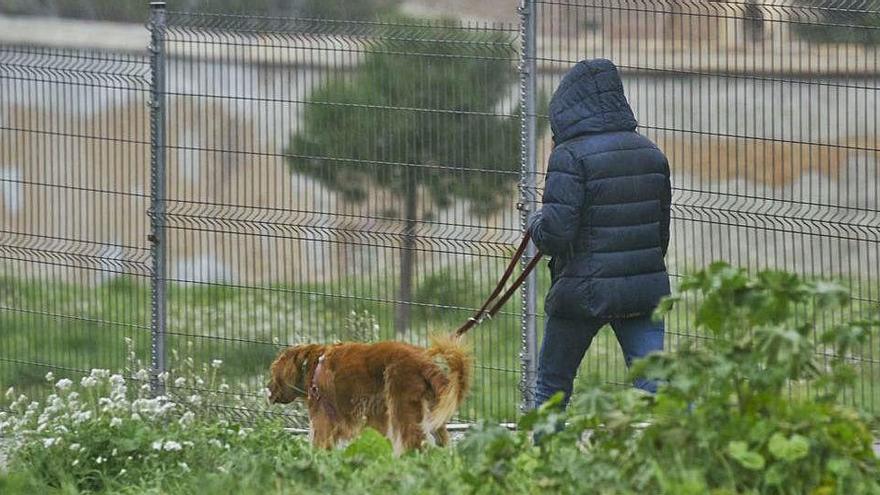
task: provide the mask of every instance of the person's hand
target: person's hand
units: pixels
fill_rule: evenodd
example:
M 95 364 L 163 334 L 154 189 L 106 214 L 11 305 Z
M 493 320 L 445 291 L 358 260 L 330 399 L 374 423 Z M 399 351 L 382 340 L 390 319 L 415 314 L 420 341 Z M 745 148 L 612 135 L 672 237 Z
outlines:
M 538 209 L 532 213 L 527 221 L 527 231 L 534 236 L 535 229 L 539 226 L 542 220 L 542 210 Z

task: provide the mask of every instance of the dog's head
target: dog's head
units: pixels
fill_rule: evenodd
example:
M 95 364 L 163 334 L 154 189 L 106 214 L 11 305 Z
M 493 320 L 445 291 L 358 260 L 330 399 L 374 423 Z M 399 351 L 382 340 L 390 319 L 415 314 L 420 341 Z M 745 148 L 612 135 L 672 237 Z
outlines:
M 309 372 L 315 368 L 319 357 L 323 354 L 325 345 L 308 344 L 290 347 L 283 350 L 272 364 L 270 370 L 270 380 L 267 386 L 269 393 L 268 399 L 270 403 L 277 403 L 286 404 L 307 395 L 309 385 L 306 381 Z

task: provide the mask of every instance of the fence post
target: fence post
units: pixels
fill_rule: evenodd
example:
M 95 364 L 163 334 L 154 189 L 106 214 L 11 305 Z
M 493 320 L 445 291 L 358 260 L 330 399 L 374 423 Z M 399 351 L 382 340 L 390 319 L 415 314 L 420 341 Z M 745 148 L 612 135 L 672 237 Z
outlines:
M 522 127 L 521 132 L 521 175 L 520 194 L 521 228 L 525 230 L 527 220 L 536 203 L 536 176 L 537 172 L 536 153 L 537 138 L 536 131 L 536 38 L 535 0 L 522 0 L 520 7 L 521 50 L 520 61 Z M 537 291 L 535 270 L 527 278 L 521 290 L 522 304 L 522 324 L 521 375 L 522 410 L 527 410 L 536 406 L 534 398 L 537 361 L 537 326 L 536 322 L 537 304 Z M 525 252 L 522 264 L 526 263 L 536 254 L 534 246 L 530 244 Z
M 150 237 L 152 262 L 151 283 L 151 388 L 154 396 L 164 395 L 164 385 L 159 376 L 166 371 L 165 357 L 166 315 L 166 257 L 165 204 L 165 151 L 166 134 L 165 107 L 165 55 L 166 3 L 162 1 L 150 1 L 150 20 L 149 27 L 151 34 L 150 56 L 151 62 L 150 122 L 151 136 L 151 205 L 150 209 L 151 229 Z

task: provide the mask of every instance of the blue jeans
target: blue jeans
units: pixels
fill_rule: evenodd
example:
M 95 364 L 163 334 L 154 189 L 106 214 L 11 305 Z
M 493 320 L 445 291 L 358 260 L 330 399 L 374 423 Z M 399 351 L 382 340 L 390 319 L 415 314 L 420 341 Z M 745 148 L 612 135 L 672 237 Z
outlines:
M 572 392 L 574 380 L 579 366 L 594 337 L 605 324 L 610 323 L 621 347 L 627 367 L 636 359 L 663 349 L 664 331 L 662 322 L 653 322 L 650 315 L 626 319 L 612 320 L 571 320 L 551 317 L 547 317 L 538 366 L 536 394 L 536 405 L 540 405 L 559 391 L 563 391 L 565 396 L 563 405 L 567 405 Z M 634 381 L 634 386 L 652 393 L 656 392 L 657 386 L 655 382 L 641 378 Z

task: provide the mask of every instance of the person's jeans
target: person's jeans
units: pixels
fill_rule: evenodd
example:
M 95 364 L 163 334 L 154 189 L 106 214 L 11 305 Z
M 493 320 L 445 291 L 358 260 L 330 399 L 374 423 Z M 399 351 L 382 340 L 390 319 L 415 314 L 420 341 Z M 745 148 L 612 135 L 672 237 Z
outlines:
M 539 359 L 536 392 L 536 405 L 540 405 L 557 392 L 563 391 L 565 395 L 563 405 L 567 406 L 572 392 L 574 380 L 579 366 L 594 337 L 605 324 L 610 323 L 615 333 L 624 355 L 625 362 L 628 368 L 633 360 L 663 349 L 664 331 L 662 322 L 654 322 L 649 314 L 641 317 L 608 321 L 602 320 L 575 320 L 547 317 Z M 652 393 L 656 392 L 657 386 L 655 382 L 639 378 L 634 381 L 634 386 Z

